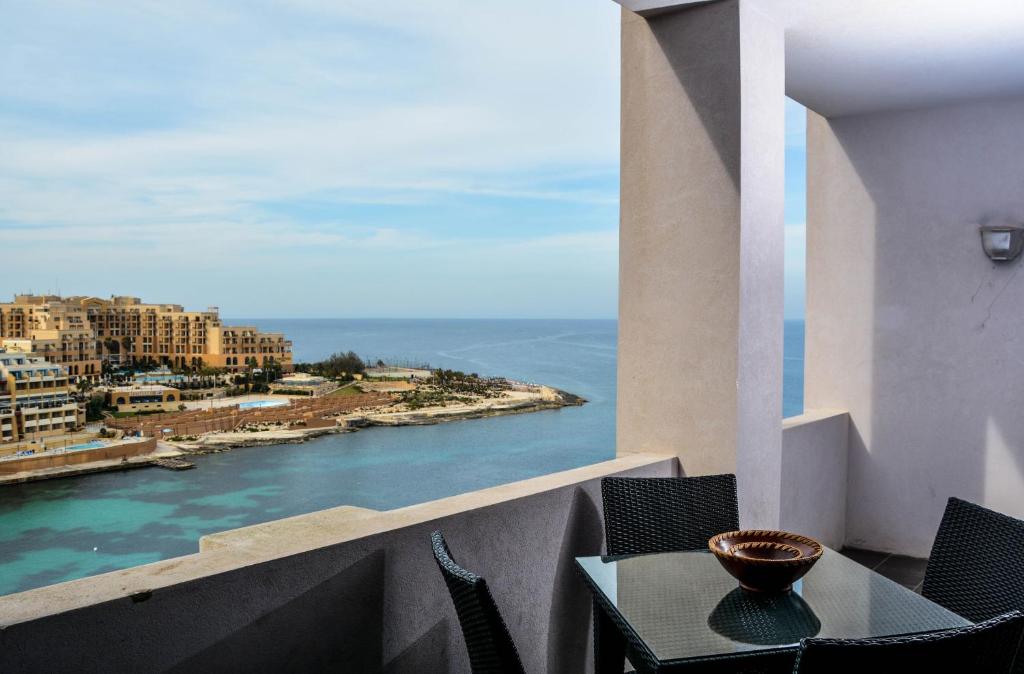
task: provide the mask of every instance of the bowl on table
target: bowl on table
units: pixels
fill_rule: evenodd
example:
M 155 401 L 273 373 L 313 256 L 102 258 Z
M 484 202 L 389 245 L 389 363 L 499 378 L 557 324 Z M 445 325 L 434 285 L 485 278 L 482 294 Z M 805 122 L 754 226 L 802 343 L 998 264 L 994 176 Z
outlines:
M 741 587 L 747 591 L 766 593 L 784 593 L 790 590 L 793 582 L 802 577 L 822 555 L 823 549 L 820 543 L 808 537 L 784 531 L 758 530 L 744 530 L 721 533 L 708 540 L 708 547 L 726 570 L 739 581 Z

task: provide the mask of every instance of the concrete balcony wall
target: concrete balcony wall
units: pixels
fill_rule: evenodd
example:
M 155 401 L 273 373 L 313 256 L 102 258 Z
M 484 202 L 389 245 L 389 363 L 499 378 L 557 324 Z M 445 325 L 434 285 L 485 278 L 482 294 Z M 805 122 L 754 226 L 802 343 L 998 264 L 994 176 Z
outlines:
M 603 534 L 599 482 L 606 475 L 677 476 L 677 458 L 636 454 L 608 462 L 383 513 L 344 507 L 204 538 L 201 553 L 0 598 L 0 672 L 276 671 L 322 671 L 412 673 L 469 672 L 466 651 L 449 595 L 430 552 L 429 532 L 442 529 L 458 562 L 486 577 L 529 672 L 589 671 L 592 667 L 590 596 L 573 568 L 574 556 L 601 553 Z
M 783 423 L 782 483 L 780 525 L 782 529 L 810 536 L 830 547 L 838 550 L 844 545 L 847 498 L 847 464 L 849 415 L 843 410 L 807 410 L 803 415 L 787 418 Z
M 1021 262 L 993 264 L 983 253 L 977 225 L 985 221 L 1024 223 L 1024 99 L 1016 98 L 914 110 L 825 118 L 808 113 L 808 161 L 806 403 L 809 408 L 843 408 L 850 412 L 850 440 L 847 542 L 862 547 L 926 557 L 948 498 L 955 495 L 1024 518 L 1024 396 L 1024 275 Z

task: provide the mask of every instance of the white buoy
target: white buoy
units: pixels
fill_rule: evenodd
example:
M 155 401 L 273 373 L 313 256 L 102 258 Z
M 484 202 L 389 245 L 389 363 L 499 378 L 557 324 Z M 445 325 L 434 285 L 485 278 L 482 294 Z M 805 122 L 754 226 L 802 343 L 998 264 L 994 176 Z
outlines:
M 98 550 L 98 549 L 99 548 L 94 546 L 93 550 L 94 552 Z

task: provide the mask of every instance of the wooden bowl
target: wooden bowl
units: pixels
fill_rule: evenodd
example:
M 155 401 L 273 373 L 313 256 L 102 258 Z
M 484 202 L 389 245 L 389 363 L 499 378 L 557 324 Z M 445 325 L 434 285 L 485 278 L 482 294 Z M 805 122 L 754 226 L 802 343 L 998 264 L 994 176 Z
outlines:
M 779 593 L 791 591 L 792 583 L 802 577 L 822 555 L 823 549 L 820 543 L 808 537 L 782 531 L 760 530 L 745 530 L 721 533 L 711 538 L 708 543 L 709 548 L 726 570 L 739 581 L 741 588 L 752 592 Z

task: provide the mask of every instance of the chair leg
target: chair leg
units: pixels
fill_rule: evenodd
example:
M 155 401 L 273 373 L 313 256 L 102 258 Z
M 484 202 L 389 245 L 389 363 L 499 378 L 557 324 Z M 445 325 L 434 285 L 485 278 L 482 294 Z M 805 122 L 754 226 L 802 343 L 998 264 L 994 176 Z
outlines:
M 596 674 L 623 674 L 625 666 L 625 642 L 624 637 L 603 609 L 595 599 L 593 603 L 594 631 L 594 662 Z

